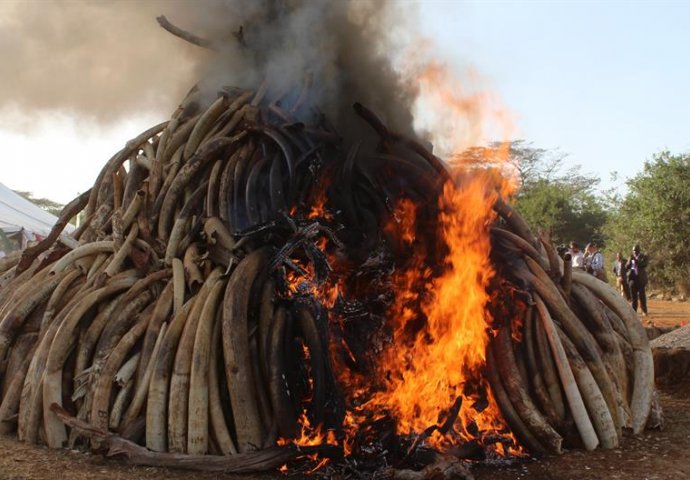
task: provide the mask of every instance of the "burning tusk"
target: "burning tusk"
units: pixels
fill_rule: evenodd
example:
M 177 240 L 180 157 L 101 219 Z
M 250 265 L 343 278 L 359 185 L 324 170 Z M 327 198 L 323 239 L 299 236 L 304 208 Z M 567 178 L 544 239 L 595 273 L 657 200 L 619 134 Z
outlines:
M 522 420 L 516 411 L 504 387 L 497 369 L 492 347 L 488 347 L 486 354 L 486 374 L 499 407 L 504 418 L 521 443 L 523 443 L 529 450 L 535 454 L 543 454 L 548 450 L 537 440 Z
M 298 433 L 297 414 L 293 408 L 293 398 L 294 392 L 290 391 L 287 381 L 284 358 L 285 352 L 286 323 L 290 321 L 287 317 L 287 313 L 284 307 L 280 306 L 275 309 L 271 328 L 269 368 L 269 384 L 271 400 L 274 413 L 278 426 L 278 432 L 282 438 L 294 438 Z
M 325 353 L 314 317 L 306 305 L 298 305 L 295 314 L 296 320 L 308 347 L 313 381 L 312 410 L 312 414 L 315 424 L 320 424 L 324 418 L 324 411 L 326 391 L 325 390 L 326 375 L 325 366 Z

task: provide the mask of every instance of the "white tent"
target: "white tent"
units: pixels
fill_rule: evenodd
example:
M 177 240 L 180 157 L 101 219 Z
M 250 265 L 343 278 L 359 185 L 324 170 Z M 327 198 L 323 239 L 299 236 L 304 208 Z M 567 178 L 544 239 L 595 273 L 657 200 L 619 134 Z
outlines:
M 31 236 L 37 235 L 44 237 L 48 235 L 53 226 L 57 221 L 57 217 L 43 210 L 31 202 L 22 197 L 0 182 L 0 228 L 8 236 L 15 235 L 21 233 Z M 74 228 L 69 224 L 66 229 L 69 233 Z

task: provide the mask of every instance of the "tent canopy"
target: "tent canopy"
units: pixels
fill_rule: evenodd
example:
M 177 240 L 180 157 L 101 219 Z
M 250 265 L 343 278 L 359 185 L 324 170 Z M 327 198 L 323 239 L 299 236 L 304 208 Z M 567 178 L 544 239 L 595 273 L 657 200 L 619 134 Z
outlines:
M 8 235 L 15 234 L 23 229 L 28 232 L 45 237 L 48 235 L 53 226 L 57 221 L 57 217 L 43 210 L 31 202 L 22 197 L 0 182 L 0 228 Z M 68 224 L 66 231 L 71 232 L 74 228 Z

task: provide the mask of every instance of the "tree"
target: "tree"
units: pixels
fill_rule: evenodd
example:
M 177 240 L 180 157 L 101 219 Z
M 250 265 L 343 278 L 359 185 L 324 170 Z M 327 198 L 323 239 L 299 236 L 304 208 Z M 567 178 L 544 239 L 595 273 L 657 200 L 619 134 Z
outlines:
M 487 147 L 475 147 L 463 153 L 459 160 L 475 164 L 502 165 L 517 177 L 519 188 L 516 197 L 516 208 L 535 231 L 545 230 L 550 232 L 552 240 L 557 244 L 563 244 L 573 240 L 583 244 L 593 240 L 601 244 L 605 243 L 602 228 L 606 221 L 606 214 L 604 203 L 594 190 L 600 181 L 595 177 L 581 173 L 579 165 L 564 171 L 564 161 L 566 156 L 559 152 L 537 148 L 521 140 L 504 143 L 494 143 Z
M 580 184 L 572 183 L 564 179 L 548 180 L 540 179 L 525 186 L 518 194 L 516 207 L 530 225 L 536 230 L 542 229 L 550 232 L 553 241 L 557 244 L 564 244 L 574 240 L 581 244 L 591 241 L 595 241 L 601 245 L 605 243 L 605 239 L 602 233 L 602 228 L 606 220 L 606 213 L 599 198 L 592 192 L 592 187 L 585 187 Z
M 64 205 L 56 202 L 49 199 L 43 198 L 35 198 L 31 192 L 19 191 L 14 192 L 23 197 L 36 205 L 46 211 L 58 217 L 64 206 Z
M 650 266 L 648 270 L 650 282 L 659 287 L 670 288 L 674 287 L 686 293 L 690 290 L 690 154 L 674 155 L 667 151 L 662 151 L 644 164 L 643 171 L 627 182 L 628 192 L 617 204 L 610 217 L 605 229 L 611 247 L 628 255 L 634 245 L 638 243 L 650 255 Z

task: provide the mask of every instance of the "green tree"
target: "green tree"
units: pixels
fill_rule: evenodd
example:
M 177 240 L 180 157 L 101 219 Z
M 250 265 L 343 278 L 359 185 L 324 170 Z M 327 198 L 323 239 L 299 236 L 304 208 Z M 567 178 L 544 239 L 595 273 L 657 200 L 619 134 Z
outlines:
M 667 288 L 674 287 L 686 293 L 690 290 L 690 154 L 674 155 L 664 150 L 645 163 L 643 171 L 627 182 L 628 193 L 616 203 L 605 229 L 611 248 L 628 256 L 633 246 L 637 243 L 650 255 L 650 265 L 648 269 L 650 280 L 655 286 Z
M 517 197 L 516 208 L 530 225 L 536 230 L 546 230 L 550 232 L 553 242 L 557 244 L 565 244 L 572 240 L 578 241 L 581 245 L 590 241 L 595 241 L 600 244 L 605 244 L 602 228 L 606 221 L 606 214 L 601 201 L 593 191 L 593 187 L 568 181 L 568 179 L 557 178 L 552 180 L 539 179 L 523 186 Z
M 516 174 L 519 188 L 516 198 L 516 208 L 535 232 L 539 230 L 550 231 L 552 240 L 558 245 L 574 240 L 584 244 L 592 240 L 605 244 L 602 229 L 606 221 L 606 211 L 602 200 L 595 190 L 600 180 L 591 175 L 581 173 L 579 165 L 568 169 L 564 168 L 565 155 L 560 152 L 537 148 L 521 140 L 506 143 L 494 143 L 487 147 L 475 147 L 463 153 L 462 160 L 483 164 L 496 164 L 498 159 L 504 164 L 507 156 L 508 167 Z

